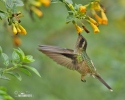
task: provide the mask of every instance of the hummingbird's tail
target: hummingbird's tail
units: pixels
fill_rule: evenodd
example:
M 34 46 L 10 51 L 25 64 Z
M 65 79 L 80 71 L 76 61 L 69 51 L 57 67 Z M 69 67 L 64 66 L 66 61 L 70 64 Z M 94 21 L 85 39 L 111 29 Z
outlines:
M 111 87 L 98 75 L 93 75 L 102 83 L 111 91 L 113 91 Z

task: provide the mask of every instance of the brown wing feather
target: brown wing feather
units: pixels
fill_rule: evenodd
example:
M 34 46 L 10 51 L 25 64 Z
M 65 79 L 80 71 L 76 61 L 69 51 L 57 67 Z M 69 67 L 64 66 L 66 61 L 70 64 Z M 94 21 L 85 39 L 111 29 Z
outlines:
M 39 50 L 48 56 L 56 62 L 61 65 L 65 66 L 70 69 L 74 70 L 76 68 L 77 62 L 75 62 L 75 53 L 74 55 L 73 50 L 69 49 L 66 49 L 54 46 L 41 45 L 39 49 Z

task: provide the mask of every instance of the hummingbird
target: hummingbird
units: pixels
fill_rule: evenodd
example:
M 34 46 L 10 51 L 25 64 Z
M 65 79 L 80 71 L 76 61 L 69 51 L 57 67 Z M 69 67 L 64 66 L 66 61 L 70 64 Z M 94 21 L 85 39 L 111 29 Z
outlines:
M 40 51 L 52 59 L 59 64 L 68 68 L 69 69 L 78 71 L 81 75 L 81 81 L 86 82 L 85 77 L 88 74 L 93 77 L 96 78 L 102 83 L 111 91 L 113 91 L 111 87 L 104 81 L 98 73 L 92 61 L 89 57 L 86 52 L 87 46 L 87 40 L 80 34 L 79 34 L 76 42 L 75 49 L 73 50 L 65 48 L 57 47 L 58 46 L 43 45 L 39 45 L 39 51 Z

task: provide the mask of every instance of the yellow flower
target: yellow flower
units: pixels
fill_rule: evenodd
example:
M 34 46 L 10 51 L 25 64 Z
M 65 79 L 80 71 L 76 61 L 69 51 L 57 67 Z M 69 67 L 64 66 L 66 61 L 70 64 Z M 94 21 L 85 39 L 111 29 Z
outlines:
M 41 2 L 37 1 L 32 1 L 31 4 L 35 6 L 40 7 L 41 6 Z
M 100 32 L 100 31 L 97 26 L 92 23 L 90 23 L 94 31 L 94 33 L 96 33 Z
M 79 9 L 80 12 L 85 13 L 86 11 L 86 7 L 84 6 L 80 6 Z
M 99 24 L 102 24 L 102 20 L 103 21 L 101 17 L 100 17 L 96 14 L 94 14 L 94 18 L 95 17 Z
M 17 34 L 18 33 L 14 23 L 12 23 L 12 30 L 14 34 Z
M 106 24 L 104 25 L 108 24 L 108 20 L 106 16 L 106 15 L 103 10 L 101 10 L 102 22 L 102 24 Z
M 25 29 L 26 28 L 23 28 L 19 23 L 18 25 L 19 29 L 21 30 L 20 34 L 26 35 L 27 33 Z
M 91 21 L 94 25 L 98 26 L 98 24 L 93 18 L 89 17 L 90 23 Z
M 97 1 L 93 2 L 92 1 L 91 6 L 92 4 L 91 9 L 97 10 L 95 11 L 100 11 L 101 8 L 99 2 Z
M 20 33 L 21 31 L 18 25 L 18 23 L 15 23 L 15 26 L 17 30 L 17 33 Z
M 13 41 L 15 46 L 19 46 L 21 43 L 21 42 L 20 38 L 16 35 L 13 37 Z
M 40 0 L 38 1 L 42 3 L 46 6 L 49 6 L 50 4 L 50 0 Z
M 76 28 L 78 34 L 79 34 L 84 30 L 76 24 L 74 24 Z
M 31 9 L 37 16 L 41 17 L 43 15 L 42 11 L 37 8 L 33 6 L 32 5 Z

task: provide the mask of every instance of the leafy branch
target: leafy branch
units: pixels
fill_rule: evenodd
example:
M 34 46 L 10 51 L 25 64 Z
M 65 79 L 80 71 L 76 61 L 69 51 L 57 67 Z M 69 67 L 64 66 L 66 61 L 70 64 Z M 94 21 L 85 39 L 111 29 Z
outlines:
M 87 4 L 84 5 L 80 4 L 76 4 L 74 5 L 72 0 L 51 0 L 52 3 L 56 3 L 60 2 L 64 3 L 67 9 L 69 15 L 67 16 L 66 21 L 67 24 L 71 22 L 73 23 L 75 27 L 78 34 L 82 34 L 80 33 L 84 30 L 87 33 L 89 33 L 89 31 L 86 27 L 85 23 L 81 22 L 84 20 L 88 23 L 89 23 L 92 28 L 93 28 L 95 34 L 96 33 L 100 32 L 100 31 L 98 27 L 100 25 L 104 25 L 108 24 L 108 20 L 106 16 L 104 7 L 100 4 L 100 0 L 93 0 Z M 88 12 L 90 11 L 95 18 L 90 17 L 87 12 Z M 77 24 L 77 22 L 78 20 L 80 24 L 81 24 L 82 28 Z M 97 14 L 100 13 L 101 17 Z
M 0 68 L 0 78 L 3 79 L 11 80 L 7 77 L 6 76 L 7 74 L 11 75 L 15 77 L 19 80 L 21 81 L 22 79 L 21 75 L 16 71 L 19 70 L 28 75 L 31 75 L 30 71 L 34 72 L 34 73 L 40 77 L 41 77 L 38 71 L 34 68 L 30 66 L 26 65 L 26 63 L 30 63 L 35 61 L 31 55 L 25 55 L 23 51 L 19 48 L 18 49 L 14 49 L 13 53 L 12 54 L 12 59 L 11 59 L 6 55 L 8 54 L 3 53 L 1 46 L 0 49 L 0 54 L 3 60 L 3 64 L 7 67 L 3 68 Z M 10 66 L 12 67 L 9 67 Z

